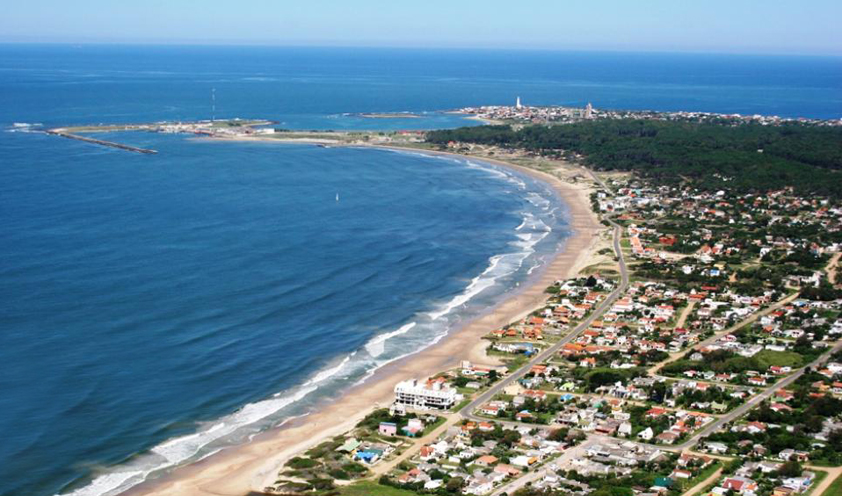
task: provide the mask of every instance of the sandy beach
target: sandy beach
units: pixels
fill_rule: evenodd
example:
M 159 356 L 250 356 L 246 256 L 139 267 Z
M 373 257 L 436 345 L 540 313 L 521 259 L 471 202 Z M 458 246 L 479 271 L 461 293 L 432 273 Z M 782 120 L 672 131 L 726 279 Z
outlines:
M 180 496 L 218 495 L 243 496 L 250 491 L 260 491 L 275 480 L 276 474 L 286 460 L 299 452 L 350 429 L 372 409 L 390 404 L 395 383 L 410 378 L 422 378 L 458 365 L 461 360 L 470 360 L 476 363 L 490 363 L 484 352 L 485 342 L 480 339 L 491 330 L 523 317 L 542 305 L 546 299 L 545 288 L 557 280 L 573 276 L 587 264 L 603 227 L 590 209 L 589 188 L 581 184 L 571 184 L 549 174 L 492 159 L 470 157 L 507 167 L 549 183 L 567 204 L 571 234 L 564 247 L 544 269 L 519 290 L 482 316 L 449 335 L 438 344 L 382 368 L 363 384 L 352 388 L 333 402 L 306 416 L 292 420 L 282 426 L 263 433 L 247 444 L 225 450 L 200 462 L 180 468 L 163 478 L 139 485 L 124 494 L 137 495 Z M 403 151 L 451 155 L 447 153 L 394 148 Z

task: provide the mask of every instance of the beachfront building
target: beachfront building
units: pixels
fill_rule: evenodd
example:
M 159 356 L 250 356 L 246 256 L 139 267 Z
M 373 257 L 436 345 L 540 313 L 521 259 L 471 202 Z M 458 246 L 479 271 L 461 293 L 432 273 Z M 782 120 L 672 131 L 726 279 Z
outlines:
M 422 409 L 432 408 L 441 409 L 446 409 L 454 405 L 457 400 L 458 393 L 455 389 L 441 379 L 419 382 L 416 378 L 398 383 L 395 387 L 395 403 L 407 405 L 411 407 Z

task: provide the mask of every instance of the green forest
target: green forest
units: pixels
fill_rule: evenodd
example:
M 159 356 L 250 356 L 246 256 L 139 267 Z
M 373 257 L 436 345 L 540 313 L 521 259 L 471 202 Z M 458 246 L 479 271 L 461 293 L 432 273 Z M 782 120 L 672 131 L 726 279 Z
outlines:
M 598 170 L 635 171 L 661 184 L 676 184 L 687 180 L 703 190 L 730 189 L 739 192 L 764 192 L 790 186 L 799 193 L 838 197 L 842 196 L 842 127 L 827 127 L 794 123 L 775 126 L 755 124 L 732 124 L 680 122 L 626 119 L 622 120 L 601 120 L 559 125 L 529 125 L 516 130 L 507 125 L 471 127 L 428 132 L 426 140 L 430 143 L 444 146 L 452 141 L 523 149 L 549 156 L 569 157 L 575 154 L 583 155 L 586 164 Z

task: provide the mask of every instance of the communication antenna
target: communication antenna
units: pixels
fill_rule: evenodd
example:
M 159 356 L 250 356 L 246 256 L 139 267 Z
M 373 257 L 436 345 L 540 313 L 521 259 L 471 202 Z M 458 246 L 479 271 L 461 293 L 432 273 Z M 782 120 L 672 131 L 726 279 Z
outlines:
M 216 121 L 215 120 L 215 112 L 216 108 L 215 103 L 215 88 L 212 88 L 212 122 Z

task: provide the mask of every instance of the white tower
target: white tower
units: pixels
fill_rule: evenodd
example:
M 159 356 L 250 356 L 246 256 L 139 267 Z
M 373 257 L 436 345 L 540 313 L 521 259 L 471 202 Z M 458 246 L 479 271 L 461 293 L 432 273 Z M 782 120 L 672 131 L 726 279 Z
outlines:
M 522 107 L 521 100 L 519 96 L 518 96 L 516 100 L 516 109 L 521 109 Z
M 589 102 L 586 107 L 585 110 L 585 119 L 591 119 L 592 117 L 593 108 L 590 102 Z

